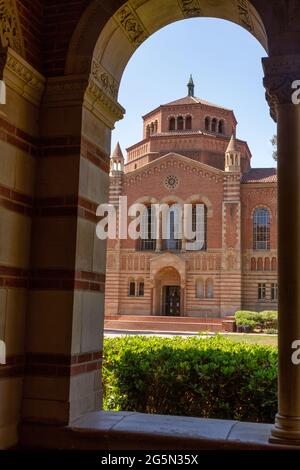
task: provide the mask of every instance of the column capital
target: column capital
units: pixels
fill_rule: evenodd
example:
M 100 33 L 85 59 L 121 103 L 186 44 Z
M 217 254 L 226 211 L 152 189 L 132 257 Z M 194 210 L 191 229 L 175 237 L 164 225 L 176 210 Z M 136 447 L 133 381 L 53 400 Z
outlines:
M 280 104 L 292 104 L 292 96 L 295 91 L 293 84 L 295 81 L 300 80 L 300 54 L 295 55 L 291 55 L 275 56 L 262 59 L 262 62 L 265 75 L 264 80 L 264 85 L 266 89 L 266 98 L 270 107 L 270 113 L 273 119 L 277 122 L 277 106 Z

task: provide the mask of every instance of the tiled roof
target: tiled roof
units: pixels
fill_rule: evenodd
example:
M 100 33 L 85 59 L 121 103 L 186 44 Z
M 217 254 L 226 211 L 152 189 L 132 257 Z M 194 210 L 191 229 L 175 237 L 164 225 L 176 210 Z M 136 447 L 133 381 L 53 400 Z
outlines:
M 200 104 L 226 110 L 228 111 L 232 111 L 222 106 L 208 102 L 199 98 L 190 96 L 186 96 L 186 97 L 173 101 L 164 105 L 165 106 L 185 105 L 196 104 Z
M 276 183 L 277 181 L 277 172 L 276 168 L 252 168 L 254 169 L 250 169 L 247 173 L 243 174 L 242 179 L 242 183 Z

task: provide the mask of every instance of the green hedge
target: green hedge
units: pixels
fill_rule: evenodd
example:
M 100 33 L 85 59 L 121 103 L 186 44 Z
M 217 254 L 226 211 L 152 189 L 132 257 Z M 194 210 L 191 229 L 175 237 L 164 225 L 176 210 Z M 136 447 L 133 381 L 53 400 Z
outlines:
M 237 343 L 221 337 L 205 338 L 194 337 L 187 339 L 177 337 L 171 338 L 129 336 L 121 338 L 106 339 L 103 369 L 104 397 L 104 406 L 106 410 L 118 410 L 212 418 L 242 420 L 256 422 L 273 422 L 277 407 L 277 352 L 275 348 L 243 343 Z
M 264 311 L 260 312 L 250 311 L 237 311 L 235 314 L 235 318 L 237 327 L 248 327 L 252 331 L 255 329 L 265 330 L 270 329 L 277 329 L 278 325 L 278 311 Z

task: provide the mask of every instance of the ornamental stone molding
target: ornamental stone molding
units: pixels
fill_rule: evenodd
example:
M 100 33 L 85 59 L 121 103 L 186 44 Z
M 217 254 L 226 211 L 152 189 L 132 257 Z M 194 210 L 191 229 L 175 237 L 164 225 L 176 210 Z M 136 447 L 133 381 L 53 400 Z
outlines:
M 102 86 L 90 76 L 89 80 L 86 75 L 72 75 L 55 78 L 48 78 L 46 90 L 43 101 L 43 104 L 48 107 L 69 106 L 83 105 L 91 112 L 109 127 L 113 129 L 116 121 L 122 119 L 125 113 L 124 108 L 113 98 L 105 93 Z
M 48 78 L 46 88 L 45 94 L 43 98 L 43 104 L 48 107 L 67 106 L 73 106 L 77 104 L 79 105 L 83 103 L 85 91 L 88 85 L 88 80 L 86 75 L 70 75 L 68 76 Z
M 181 288 L 185 288 L 186 282 L 186 269 L 187 261 L 184 256 L 180 256 L 170 253 L 164 253 L 150 259 L 150 281 L 155 282 L 156 277 L 159 273 L 161 271 L 166 268 L 171 267 L 175 269 L 178 273 L 180 277 Z
M 4 80 L 5 84 L 19 95 L 23 97 L 33 104 L 38 105 L 40 104 L 41 98 L 44 91 L 46 79 L 22 58 L 19 54 L 9 47 L 0 51 L 0 79 Z
M 188 18 L 192 17 L 203 16 L 203 12 L 199 0 L 178 0 L 179 5 L 184 17 Z
M 198 167 L 197 162 L 194 166 L 193 162 L 186 163 L 181 160 L 181 156 L 179 154 L 176 159 L 174 158 L 168 158 L 162 163 L 153 162 L 150 168 L 141 167 L 143 168 L 137 170 L 134 176 L 129 172 L 125 177 L 124 182 L 124 186 L 129 186 L 139 184 L 143 184 L 143 180 L 146 178 L 152 177 L 167 169 L 171 171 L 174 169 L 178 169 L 185 172 L 186 174 L 193 175 L 209 179 L 213 183 L 217 184 L 219 183 L 223 183 L 223 176 L 221 176 L 219 170 L 214 171 L 214 170 L 211 171 L 207 168 L 203 169 Z
M 104 92 L 102 87 L 99 86 L 97 82 L 90 78 L 85 94 L 84 106 L 96 116 L 102 120 L 106 125 L 112 129 L 114 129 L 115 122 L 122 119 L 126 111 L 115 99 L 113 99 Z
M 248 0 L 237 0 L 237 4 L 239 20 L 240 24 L 244 27 L 249 31 L 253 33 L 254 32 L 254 28 L 252 19 L 250 11 L 250 8 Z
M 179 176 L 174 175 L 170 175 L 165 178 L 164 183 L 165 187 L 170 191 L 175 190 L 179 185 L 180 181 L 178 177 Z
M 1 44 L 3 48 L 9 47 L 15 51 L 22 56 L 24 56 L 24 44 L 21 32 L 20 21 L 19 22 L 18 12 L 15 0 L 0 0 L 0 32 Z
M 114 18 L 133 47 L 136 48 L 140 45 L 149 37 L 149 33 L 136 13 L 128 2 L 115 13 Z
M 270 106 L 270 113 L 273 119 L 277 122 L 277 106 L 280 104 L 292 104 L 292 96 L 295 90 L 292 87 L 293 82 L 300 79 L 300 55 L 287 55 L 283 56 L 277 56 L 263 59 L 262 61 L 265 75 L 264 81 L 264 85 L 266 89 L 266 98 Z
M 92 63 L 91 73 L 91 77 L 104 92 L 111 97 L 116 100 L 118 96 L 119 84 L 114 78 L 98 61 L 94 59 Z

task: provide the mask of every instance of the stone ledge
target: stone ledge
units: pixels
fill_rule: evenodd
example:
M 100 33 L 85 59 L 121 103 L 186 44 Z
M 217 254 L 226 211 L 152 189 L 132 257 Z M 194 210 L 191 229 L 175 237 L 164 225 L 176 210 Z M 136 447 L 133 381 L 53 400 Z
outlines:
M 98 450 L 270 450 L 295 449 L 295 447 L 272 444 L 268 442 L 272 426 L 268 424 L 247 423 L 232 421 L 169 416 L 124 412 L 99 412 L 88 413 L 74 421 L 69 427 L 58 427 L 45 424 L 25 423 L 21 426 L 20 439 L 22 448 Z

